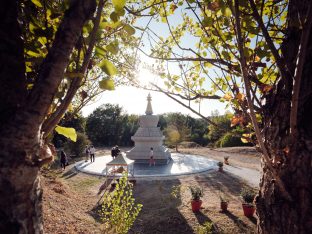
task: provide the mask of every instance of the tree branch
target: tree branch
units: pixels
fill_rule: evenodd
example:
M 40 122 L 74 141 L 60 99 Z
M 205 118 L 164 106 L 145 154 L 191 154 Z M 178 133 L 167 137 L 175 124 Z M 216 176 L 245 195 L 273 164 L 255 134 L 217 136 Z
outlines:
M 180 104 L 190 110 L 194 113 L 199 116 L 205 120 L 209 123 L 217 127 L 219 127 L 219 126 L 208 118 L 199 113 L 188 106 L 186 105 L 182 102 L 175 98 L 165 91 L 158 86 L 154 84 L 151 85 L 153 86 L 159 90 L 159 91 L 163 93 L 167 96 Z
M 44 133 L 44 137 L 48 137 L 46 136 L 53 130 L 55 126 L 60 120 L 67 109 L 73 98 L 80 86 L 83 77 L 77 77 L 73 79 L 73 80 L 70 87 L 67 92 L 65 97 L 57 109 L 50 117 L 50 118 L 45 121 L 42 128 Z M 96 33 L 97 33 L 100 22 L 102 10 L 106 1 L 102 0 L 100 0 L 98 5 L 97 10 L 96 16 L 94 20 L 94 26 L 92 31 L 90 35 L 90 42 L 84 58 L 82 66 L 80 70 L 80 73 L 85 75 L 86 72 L 89 64 L 92 53 L 96 40 Z
M 297 133 L 297 124 L 298 106 L 301 81 L 302 74 L 305 61 L 308 43 L 310 35 L 312 22 L 312 12 L 311 7 L 312 9 L 311 1 L 310 3 L 307 15 L 306 20 L 304 24 L 301 37 L 298 54 L 296 70 L 295 69 L 295 74 L 293 86 L 293 92 L 291 101 L 290 122 L 290 133 L 292 137 L 292 139 L 296 139 Z
M 277 184 L 281 191 L 281 192 L 286 199 L 292 201 L 292 199 L 290 195 L 285 188 L 283 181 L 280 178 L 276 173 L 270 160 L 268 152 L 264 144 L 262 135 L 258 125 L 250 93 L 251 87 L 250 81 L 248 78 L 247 64 L 244 53 L 243 46 L 243 42 L 240 23 L 239 4 L 239 0 L 235 0 L 235 22 L 237 34 L 237 41 L 239 50 L 240 58 L 241 56 L 240 61 L 242 73 L 245 86 L 246 92 L 247 101 L 249 109 L 249 115 L 253 124 L 256 136 L 258 140 L 258 142 L 263 153 L 264 159 L 267 166 L 271 172 Z
M 266 27 L 265 26 L 261 17 L 258 12 L 257 8 L 254 2 L 254 0 L 249 0 L 253 13 L 253 15 L 255 19 L 260 27 L 264 37 L 275 59 L 277 66 L 282 74 L 283 74 L 285 69 L 287 69 L 287 67 L 285 67 L 285 65 L 276 48 L 273 41 L 268 32 Z

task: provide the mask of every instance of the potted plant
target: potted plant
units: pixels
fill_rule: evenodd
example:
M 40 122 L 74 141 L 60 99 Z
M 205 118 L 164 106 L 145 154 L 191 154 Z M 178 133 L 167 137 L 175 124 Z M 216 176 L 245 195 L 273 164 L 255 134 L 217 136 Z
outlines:
M 220 160 L 217 165 L 218 165 L 220 173 L 221 172 L 223 171 L 223 164 Z
M 202 204 L 202 200 L 200 199 L 203 195 L 203 190 L 200 188 L 195 186 L 193 187 L 189 186 L 192 197 L 191 206 L 192 204 L 192 211 L 194 212 L 198 212 L 200 209 Z
M 229 164 L 228 159 L 229 161 L 229 156 L 224 156 L 224 164 L 230 165 Z
M 220 207 L 223 212 L 226 212 L 228 207 L 228 198 L 221 194 L 220 197 Z
M 255 205 L 253 203 L 255 196 L 255 192 L 252 190 L 248 188 L 243 188 L 241 191 L 241 196 L 244 202 L 242 204 L 243 209 L 245 217 L 252 217 L 255 211 Z

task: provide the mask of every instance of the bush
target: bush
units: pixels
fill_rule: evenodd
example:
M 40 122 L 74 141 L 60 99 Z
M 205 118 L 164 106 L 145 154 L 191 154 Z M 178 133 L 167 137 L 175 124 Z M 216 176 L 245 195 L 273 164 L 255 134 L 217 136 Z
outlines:
M 226 132 L 216 143 L 216 147 L 229 147 L 242 146 L 246 145 L 241 141 L 240 137 L 232 136 L 234 135 L 230 132 Z
M 142 204 L 135 204 L 135 200 L 133 197 L 132 189 L 132 185 L 128 183 L 127 177 L 124 174 L 116 186 L 115 190 L 111 193 L 107 191 L 104 193 L 103 200 L 102 209 L 100 213 L 102 221 L 106 224 L 107 227 L 113 229 L 114 233 L 122 234 L 126 234 L 129 230 L 133 224 L 142 208 Z
M 79 157 L 84 156 L 85 150 L 86 145 L 90 144 L 90 142 L 88 138 L 85 134 L 77 132 L 77 138 L 76 142 L 71 141 L 67 141 L 64 145 L 65 151 L 72 155 L 74 155 L 77 157 Z
M 213 223 L 208 221 L 206 221 L 203 225 L 199 225 L 196 232 L 198 234 L 211 234 L 213 230 Z

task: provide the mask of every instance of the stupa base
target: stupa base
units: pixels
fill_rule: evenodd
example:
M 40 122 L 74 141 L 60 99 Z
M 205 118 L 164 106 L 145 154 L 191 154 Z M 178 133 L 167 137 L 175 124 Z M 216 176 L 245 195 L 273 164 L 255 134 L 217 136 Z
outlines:
M 171 158 L 167 158 L 169 159 L 155 159 L 155 165 L 165 165 L 169 164 L 169 163 L 171 160 Z M 138 164 L 149 164 L 150 162 L 149 160 L 145 159 L 136 159 L 138 160 L 134 160 L 135 162 L 133 163 Z

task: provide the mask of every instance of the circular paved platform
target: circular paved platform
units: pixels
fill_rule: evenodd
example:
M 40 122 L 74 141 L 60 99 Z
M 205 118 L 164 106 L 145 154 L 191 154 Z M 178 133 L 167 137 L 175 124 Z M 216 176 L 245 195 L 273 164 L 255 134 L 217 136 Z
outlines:
M 160 165 L 150 166 L 146 164 L 133 164 L 134 172 L 134 177 L 146 177 L 169 176 L 174 176 L 192 174 L 198 173 L 206 171 L 217 168 L 217 161 L 200 156 L 196 155 L 185 154 L 173 153 L 171 155 L 172 159 L 169 164 L 165 165 Z M 112 158 L 109 154 L 105 156 L 100 156 L 95 158 L 95 162 L 90 162 L 80 161 L 75 164 L 75 168 L 80 171 L 86 173 L 96 175 L 106 176 L 106 164 L 112 160 Z

